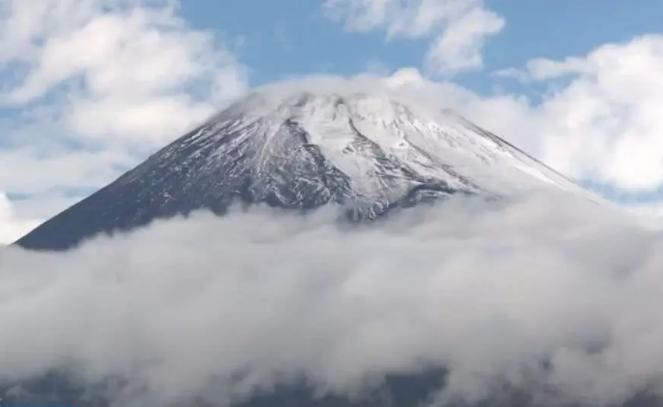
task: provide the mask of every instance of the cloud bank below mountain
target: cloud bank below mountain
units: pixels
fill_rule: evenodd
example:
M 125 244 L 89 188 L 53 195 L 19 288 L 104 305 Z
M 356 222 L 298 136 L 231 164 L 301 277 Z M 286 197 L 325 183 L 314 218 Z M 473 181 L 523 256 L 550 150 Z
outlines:
M 0 378 L 16 381 L 62 366 L 71 369 L 91 384 L 116 375 L 127 378 L 130 385 L 116 395 L 119 404 L 177 402 L 203 395 L 218 400 L 303 377 L 323 392 L 354 393 L 390 373 L 409 373 L 434 364 L 450 368 L 447 388 L 439 397 L 487 398 L 495 385 L 525 386 L 574 400 L 618 402 L 645 388 L 657 390 L 663 385 L 660 344 L 663 337 L 659 311 L 663 305 L 663 239 L 659 231 L 643 228 L 623 213 L 559 196 L 538 196 L 487 203 L 469 198 L 455 198 L 443 205 L 415 209 L 370 227 L 347 230 L 333 223 L 332 208 L 304 218 L 260 208 L 218 219 L 206 213 L 160 222 L 132 234 L 97 238 L 70 252 L 54 254 L 29 252 L 13 247 L 0 251 L 0 349 Z

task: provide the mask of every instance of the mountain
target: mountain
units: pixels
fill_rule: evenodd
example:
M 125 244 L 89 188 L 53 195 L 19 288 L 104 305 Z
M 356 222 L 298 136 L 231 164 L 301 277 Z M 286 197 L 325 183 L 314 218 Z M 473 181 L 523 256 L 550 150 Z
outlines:
M 112 183 L 39 226 L 16 243 L 28 249 L 59 250 L 71 248 L 84 239 L 99 233 L 136 228 L 156 219 L 206 208 L 221 214 L 235 201 L 251 203 L 263 202 L 273 206 L 303 210 L 312 209 L 329 203 L 339 205 L 351 220 L 375 219 L 393 209 L 459 193 L 499 196 L 537 188 L 554 187 L 586 195 L 580 187 L 499 137 L 480 128 L 450 111 L 436 111 L 416 102 L 386 93 L 287 91 L 276 86 L 254 93 L 234 104 L 194 130 L 173 142 Z

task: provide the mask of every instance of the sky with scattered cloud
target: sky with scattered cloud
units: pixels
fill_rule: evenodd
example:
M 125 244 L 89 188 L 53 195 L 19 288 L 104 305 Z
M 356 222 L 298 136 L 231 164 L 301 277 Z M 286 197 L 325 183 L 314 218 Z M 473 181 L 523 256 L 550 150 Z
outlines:
M 476 123 L 508 139 L 560 171 L 620 202 L 642 202 L 654 208 L 663 195 L 663 120 L 658 119 L 663 103 L 663 30 L 657 17 L 663 13 L 663 4 L 654 0 L 644 0 L 636 6 L 615 0 L 537 2 L 482 0 L 343 0 L 268 2 L 259 0 L 0 0 L 0 239 L 6 243 L 110 181 L 250 88 L 312 74 L 402 76 L 404 72 L 429 89 L 439 90 L 439 105 L 452 107 Z

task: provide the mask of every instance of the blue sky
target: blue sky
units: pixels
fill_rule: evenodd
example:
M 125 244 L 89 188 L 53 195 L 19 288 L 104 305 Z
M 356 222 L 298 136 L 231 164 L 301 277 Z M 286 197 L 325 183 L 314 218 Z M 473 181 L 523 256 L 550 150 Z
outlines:
M 188 0 L 181 5 L 182 16 L 197 28 L 216 30 L 231 40 L 241 41 L 236 54 L 250 67 L 252 84 L 259 85 L 299 75 L 325 72 L 350 75 L 363 71 L 369 64 L 380 63 L 390 70 L 419 65 L 428 47 L 428 41 L 404 39 L 385 41 L 385 34 L 380 31 L 358 34 L 341 31 L 338 24 L 326 18 L 319 2 L 296 0 L 271 1 L 259 0 Z M 456 80 L 469 88 L 482 92 L 489 92 L 498 83 L 488 73 L 505 68 L 522 66 L 533 57 L 560 59 L 570 55 L 583 55 L 602 44 L 628 41 L 641 34 L 663 32 L 663 3 L 656 0 L 641 0 L 637 5 L 623 0 L 559 0 L 555 1 L 493 0 L 486 4 L 508 21 L 505 29 L 492 39 L 484 51 L 484 68 L 481 72 L 460 74 Z M 502 81 L 501 86 L 514 86 L 513 81 Z
M 452 108 L 484 127 L 508 139 L 561 172 L 620 202 L 645 202 L 659 207 L 663 192 L 663 120 L 657 118 L 663 106 L 663 22 L 663 3 L 657 0 L 633 2 L 610 0 L 505 1 L 489 0 L 280 0 L 149 0 L 35 0 L 0 0 L 0 227 L 13 236 L 60 211 L 110 181 L 154 151 L 252 87 L 313 74 L 352 76 L 367 73 L 387 77 L 403 69 L 416 70 L 430 89 L 440 89 L 440 105 Z

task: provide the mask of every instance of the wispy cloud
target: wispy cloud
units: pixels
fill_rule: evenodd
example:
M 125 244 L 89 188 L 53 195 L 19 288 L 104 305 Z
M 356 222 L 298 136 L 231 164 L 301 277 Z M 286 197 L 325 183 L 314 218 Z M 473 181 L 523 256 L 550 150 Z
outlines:
M 409 38 L 430 38 L 432 43 L 425 58 L 426 69 L 433 74 L 451 75 L 463 71 L 480 69 L 483 65 L 482 50 L 487 38 L 495 35 L 503 29 L 505 22 L 500 16 L 485 7 L 483 0 L 413 0 L 409 1 L 391 0 L 325 0 L 324 9 L 330 18 L 344 22 L 347 29 L 357 32 L 364 32 L 380 29 L 385 30 L 388 38 L 404 37 Z

